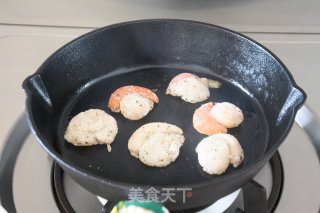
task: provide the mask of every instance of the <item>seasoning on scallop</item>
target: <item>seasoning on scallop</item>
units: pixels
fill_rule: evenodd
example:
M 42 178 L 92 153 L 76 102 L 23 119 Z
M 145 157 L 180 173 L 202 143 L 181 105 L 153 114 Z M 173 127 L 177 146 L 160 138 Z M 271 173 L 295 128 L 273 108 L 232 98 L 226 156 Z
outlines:
M 143 163 L 149 166 L 158 167 L 164 167 L 175 161 L 179 154 L 180 148 L 183 144 L 185 139 L 183 135 L 183 131 L 178 127 L 174 125 L 160 122 L 155 122 L 153 123 L 149 123 L 142 126 L 135 131 L 130 138 L 128 142 L 128 148 L 132 156 L 137 157 Z
M 235 168 L 239 166 L 242 162 L 244 158 L 244 154 L 240 144 L 238 140 L 233 136 L 229 134 L 225 134 L 219 133 L 221 134 L 216 134 L 205 138 L 197 145 L 196 150 L 198 155 L 198 159 L 199 163 L 205 172 L 212 175 L 215 174 L 219 175 L 226 171 L 231 163 Z
M 153 109 L 154 103 L 158 103 L 159 100 L 156 94 L 150 90 L 146 88 L 138 86 L 131 85 L 129 86 L 125 86 L 121 87 L 112 93 L 108 102 L 108 106 L 112 111 L 117 113 L 121 112 L 124 117 L 131 120 L 138 120 L 144 117 Z
M 180 97 L 186 102 L 195 103 L 207 100 L 209 98 L 210 94 L 209 88 L 219 88 L 222 84 L 217 81 L 212 80 L 205 78 L 201 78 L 193 74 L 189 73 L 181 73 L 173 78 L 169 84 L 168 89 L 167 87 L 166 94 L 167 94 Z
M 80 113 L 73 117 L 69 123 L 66 129 L 64 136 L 67 142 L 71 143 L 76 146 L 88 146 L 100 144 L 107 144 L 108 150 L 111 153 L 111 147 L 110 145 L 114 140 L 118 132 L 117 122 L 113 117 L 102 110 L 98 109 L 90 109 Z
M 239 108 L 233 104 L 227 102 L 217 103 L 210 102 L 200 106 L 194 113 L 193 118 L 193 125 L 196 130 L 202 134 L 211 135 L 219 133 L 226 133 L 228 128 L 232 128 L 236 127 L 240 125 L 244 118 L 243 114 L 240 108 Z

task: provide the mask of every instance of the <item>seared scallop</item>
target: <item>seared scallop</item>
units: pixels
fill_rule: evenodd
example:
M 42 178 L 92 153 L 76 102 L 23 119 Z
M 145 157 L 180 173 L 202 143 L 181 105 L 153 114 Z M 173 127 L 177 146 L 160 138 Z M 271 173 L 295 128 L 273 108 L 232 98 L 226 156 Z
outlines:
M 196 149 L 196 151 L 198 154 L 198 160 L 204 171 L 210 174 L 220 174 L 224 172 L 228 168 L 229 164 L 229 150 L 228 146 L 226 142 L 222 140 L 216 140 L 214 143 L 211 139 L 205 138 L 198 145 Z
M 227 102 L 224 102 L 220 103 L 215 103 L 211 110 L 211 114 L 216 120 L 227 128 L 233 128 L 239 126 L 242 122 L 244 118 L 242 111 L 242 110 L 235 105 L 231 103 Z
M 196 148 L 196 152 L 198 153 L 198 159 L 199 163 L 205 172 L 211 174 L 221 174 L 226 171 L 230 163 L 234 167 L 238 167 L 242 162 L 244 158 L 244 154 L 240 144 L 238 140 L 233 136 L 229 134 L 216 134 L 205 138 L 200 142 Z
M 169 84 L 168 88 L 167 89 L 165 93 L 173 96 L 177 96 L 187 102 L 194 103 L 200 102 L 208 99 L 210 95 L 209 87 L 214 87 L 216 88 L 220 86 L 220 83 L 206 78 L 200 78 L 197 76 L 190 73 L 182 73 L 173 78 Z
M 140 161 L 149 166 L 160 167 L 164 167 L 168 165 L 172 162 L 175 161 L 179 154 L 180 148 L 184 142 L 184 136 L 179 134 L 171 133 L 156 133 L 149 136 L 148 138 L 140 148 L 139 153 L 139 157 Z
M 107 144 L 108 148 L 108 151 L 111 151 L 111 147 L 110 145 L 114 140 L 118 132 L 117 122 L 113 117 L 102 110 L 98 109 L 90 109 L 80 113 L 73 117 L 69 123 L 66 129 L 64 136 L 67 142 L 71 143 L 76 146 L 89 146 L 99 144 Z
M 149 166 L 160 167 L 164 167 L 175 161 L 179 154 L 180 147 L 183 145 L 184 141 L 183 131 L 178 127 L 174 125 L 160 122 L 156 122 L 143 125 L 143 126 L 136 130 L 130 138 L 128 144 L 128 148 L 132 156 L 139 158 L 141 162 Z

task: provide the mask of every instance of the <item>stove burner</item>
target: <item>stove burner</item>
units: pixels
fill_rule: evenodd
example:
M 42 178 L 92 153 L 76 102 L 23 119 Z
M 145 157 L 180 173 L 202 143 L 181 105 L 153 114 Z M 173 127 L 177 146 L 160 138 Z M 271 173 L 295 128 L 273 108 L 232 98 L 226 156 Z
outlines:
M 234 206 L 235 202 L 224 212 L 227 213 L 231 213 L 232 212 L 239 213 L 243 212 L 248 213 L 258 212 L 263 213 L 269 213 L 274 211 L 277 205 L 280 198 L 282 189 L 283 181 L 283 172 L 281 160 L 278 151 L 269 161 L 271 166 L 273 183 L 271 192 L 269 198 L 267 198 L 266 189 L 256 181 L 252 180 L 242 187 L 244 211 Z M 57 205 L 62 213 L 71 213 L 75 212 L 69 202 L 66 195 L 63 184 L 63 177 L 64 173 L 57 163 L 53 163 L 52 174 L 52 186 L 53 192 Z M 210 208 L 211 204 L 210 206 L 200 207 L 195 209 L 176 211 L 173 213 L 189 213 L 196 212 Z M 101 212 L 103 213 L 110 212 L 116 202 L 102 202 L 106 204 L 102 208 Z
M 51 174 L 51 181 L 52 191 L 56 202 L 58 206 L 58 207 L 62 213 L 75 213 L 75 212 L 69 202 L 65 193 L 64 187 L 63 184 L 63 171 L 54 161 Z
M 30 133 L 30 131 L 24 114 L 19 116 L 19 118 L 15 124 L 7 139 L 1 156 L 0 163 L 0 194 L 1 204 L 8 212 L 12 213 L 16 212 L 16 210 L 13 199 L 13 191 L 12 186 L 14 169 L 18 154 L 25 141 L 25 140 Z

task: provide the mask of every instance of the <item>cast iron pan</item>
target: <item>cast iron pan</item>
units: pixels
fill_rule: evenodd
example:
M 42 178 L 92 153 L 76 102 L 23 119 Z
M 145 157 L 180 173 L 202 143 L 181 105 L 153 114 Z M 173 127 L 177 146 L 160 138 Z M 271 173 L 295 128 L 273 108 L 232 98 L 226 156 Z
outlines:
M 94 193 L 114 201 L 126 199 L 131 189 L 140 187 L 145 191 L 152 186 L 162 193 L 164 188 L 172 188 L 176 202 L 165 202 L 166 206 L 172 210 L 192 208 L 207 205 L 240 187 L 255 175 L 274 153 L 291 128 L 297 110 L 305 100 L 306 95 L 294 82 L 286 67 L 271 53 L 260 45 L 242 35 L 217 26 L 192 21 L 174 20 L 146 20 L 119 24 L 103 28 L 89 33 L 71 42 L 60 49 L 45 61 L 35 74 L 27 78 L 22 85 L 27 95 L 26 107 L 29 125 L 43 147 L 64 169 L 71 176 L 83 186 Z M 195 109 L 209 101 L 218 102 L 228 101 L 237 105 L 243 110 L 245 119 L 239 127 L 227 131 L 238 138 L 245 153 L 244 162 L 236 169 L 231 167 L 222 175 L 207 175 L 198 164 L 195 147 L 206 136 L 199 133 L 192 127 L 192 116 Z M 146 166 L 130 155 L 127 146 L 128 139 L 137 128 L 149 122 L 165 122 L 177 125 L 184 130 L 185 142 L 176 161 L 164 168 L 154 168 Z M 112 152 L 108 153 L 105 144 L 89 147 L 76 147 L 66 142 L 63 137 L 66 127 L 73 116 L 90 108 L 101 109 L 114 116 L 118 124 L 119 132 L 112 146 Z M 125 85 L 138 85 L 154 90 L 160 101 L 148 115 L 139 121 L 126 120 L 122 115 L 111 112 L 106 106 L 111 93 L 118 88 Z M 195 104 L 187 103 L 178 98 L 165 95 L 165 90 L 173 76 L 183 72 L 188 72 L 204 77 L 220 81 L 223 87 L 216 89 L 210 89 L 211 95 L 207 101 Z M 184 203 L 181 188 L 192 190 L 192 196 L 186 197 Z M 159 194 L 160 201 L 165 197 Z

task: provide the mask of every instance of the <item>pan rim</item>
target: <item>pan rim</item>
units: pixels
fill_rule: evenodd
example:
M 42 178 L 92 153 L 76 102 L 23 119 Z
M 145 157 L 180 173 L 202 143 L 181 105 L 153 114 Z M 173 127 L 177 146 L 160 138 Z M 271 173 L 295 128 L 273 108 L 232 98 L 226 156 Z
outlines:
M 296 83 L 288 69 L 278 57 L 267 48 L 256 41 L 238 32 L 213 24 L 196 21 L 180 19 L 146 19 L 142 20 L 137 20 L 109 25 L 89 32 L 76 38 L 59 48 L 42 63 L 35 73 L 27 77 L 24 81 L 22 85 L 26 95 L 26 117 L 30 128 L 38 141 L 48 154 L 58 163 L 64 167 L 98 182 L 120 188 L 125 189 L 135 186 L 136 187 L 178 187 L 191 188 L 206 187 L 211 184 L 215 184 L 227 181 L 243 174 L 251 171 L 255 168 L 263 165 L 271 158 L 288 134 L 294 122 L 295 115 L 300 107 L 302 106 L 306 99 L 306 94 Z M 53 149 L 47 146 L 38 129 L 35 124 L 31 110 L 32 94 L 28 87 L 28 83 L 29 79 L 42 73 L 44 68 L 50 60 L 58 54 L 64 49 L 75 42 L 79 41 L 89 35 L 92 35 L 101 31 L 107 30 L 127 25 L 142 23 L 150 23 L 153 22 L 181 22 L 192 23 L 209 27 L 213 27 L 227 32 L 243 38 L 247 40 L 268 53 L 273 58 L 282 66 L 292 85 L 292 89 L 297 89 L 302 95 L 302 100 L 293 107 L 288 124 L 289 124 L 283 133 L 271 148 L 260 157 L 253 163 L 235 173 L 228 174 L 217 179 L 207 180 L 199 183 L 176 185 L 150 185 L 130 183 L 119 181 L 105 177 L 99 176 L 75 165 L 74 163 L 64 158 Z

